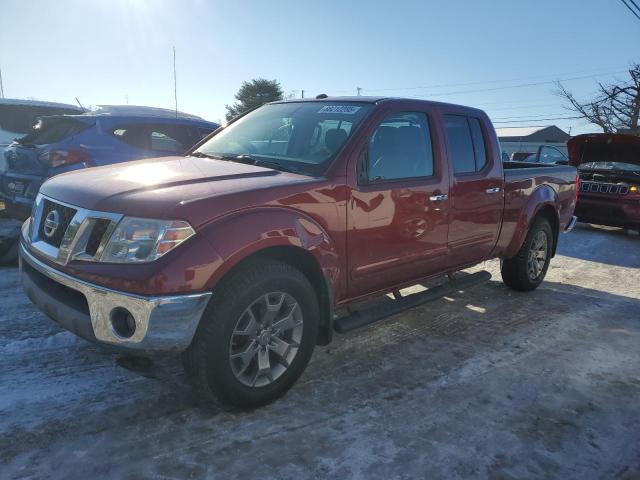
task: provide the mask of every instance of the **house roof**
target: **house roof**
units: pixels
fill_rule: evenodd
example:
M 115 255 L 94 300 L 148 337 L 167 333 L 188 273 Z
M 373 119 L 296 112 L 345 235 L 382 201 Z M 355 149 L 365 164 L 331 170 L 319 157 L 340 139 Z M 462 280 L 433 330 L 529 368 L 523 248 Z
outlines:
M 498 137 L 527 137 L 535 134 L 544 130 L 549 129 L 556 126 L 527 126 L 525 127 L 506 127 L 496 128 L 496 132 Z
M 569 138 L 569 134 L 554 125 L 535 125 L 528 127 L 504 127 L 496 128 L 496 133 L 500 139 L 509 138 L 525 139 L 531 136 L 542 132 L 558 134 Z

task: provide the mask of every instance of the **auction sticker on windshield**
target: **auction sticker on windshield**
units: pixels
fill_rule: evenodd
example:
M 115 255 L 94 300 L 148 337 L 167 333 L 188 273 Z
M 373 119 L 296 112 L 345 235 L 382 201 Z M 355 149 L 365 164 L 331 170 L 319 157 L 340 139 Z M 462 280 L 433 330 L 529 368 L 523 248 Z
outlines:
M 333 113 L 350 114 L 354 114 L 362 107 L 354 106 L 332 105 L 328 105 L 321 108 L 318 113 Z

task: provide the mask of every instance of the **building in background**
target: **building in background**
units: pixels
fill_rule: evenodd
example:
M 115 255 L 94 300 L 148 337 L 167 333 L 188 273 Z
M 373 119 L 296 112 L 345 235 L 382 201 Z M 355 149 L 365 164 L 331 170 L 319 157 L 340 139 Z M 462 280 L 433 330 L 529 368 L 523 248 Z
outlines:
M 496 128 L 496 132 L 503 152 L 510 156 L 514 153 L 521 152 L 535 153 L 540 145 L 552 145 L 566 153 L 566 143 L 571 136 L 561 129 L 554 125 L 549 126 L 510 127 Z

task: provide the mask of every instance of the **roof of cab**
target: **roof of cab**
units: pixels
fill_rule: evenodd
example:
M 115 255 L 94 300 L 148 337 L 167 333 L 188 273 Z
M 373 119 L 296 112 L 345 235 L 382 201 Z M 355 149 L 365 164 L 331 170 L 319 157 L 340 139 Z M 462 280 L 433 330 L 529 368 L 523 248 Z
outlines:
M 272 104 L 287 103 L 312 102 L 350 102 L 376 104 L 385 102 L 400 101 L 425 103 L 429 105 L 462 108 L 484 112 L 482 110 L 475 107 L 423 99 L 414 98 L 392 97 L 366 96 L 328 96 L 323 98 L 314 98 L 292 99 L 271 102 Z

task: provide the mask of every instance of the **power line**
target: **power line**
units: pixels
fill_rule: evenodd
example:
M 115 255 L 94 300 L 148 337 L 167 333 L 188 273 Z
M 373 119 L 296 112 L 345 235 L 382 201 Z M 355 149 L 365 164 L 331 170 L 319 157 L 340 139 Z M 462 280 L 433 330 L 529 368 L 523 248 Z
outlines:
M 493 123 L 500 124 L 518 123 L 529 122 L 545 121 L 566 120 L 581 119 L 585 117 L 579 116 L 574 116 L 570 117 L 558 117 L 540 118 L 536 118 L 530 119 L 532 118 L 518 120 L 504 121 L 493 121 Z
M 626 0 L 621 0 L 621 1 L 638 20 L 640 20 L 640 15 L 628 4 Z M 634 6 L 635 4 L 637 9 L 637 6 L 634 1 Z
M 547 117 L 556 114 L 560 116 L 561 112 L 551 113 L 553 112 L 548 112 L 544 114 L 525 115 L 529 118 L 536 118 Z M 520 116 L 498 117 L 492 117 L 492 120 L 508 120 L 519 119 L 523 117 L 521 114 Z
M 571 72 L 567 72 L 554 74 L 537 75 L 533 76 L 504 79 L 485 80 L 472 82 L 458 83 L 448 83 L 432 85 L 425 85 L 408 87 L 362 88 L 368 92 L 380 92 L 400 90 L 425 90 L 433 88 L 458 87 L 462 87 L 495 83 L 514 82 L 533 80 L 540 78 L 554 78 L 581 73 L 593 72 L 588 77 L 592 76 L 609 75 L 622 72 L 617 71 L 610 73 L 605 72 L 599 73 L 595 73 L 604 70 L 609 70 L 626 68 L 626 66 L 621 66 L 608 68 L 604 67 L 598 68 L 593 68 L 586 70 L 575 70 Z M 329 92 L 342 93 L 348 93 L 353 92 L 353 88 L 331 90 Z M 319 91 L 324 89 L 315 89 Z
M 554 102 L 556 103 L 540 104 L 523 105 L 507 107 L 493 108 L 486 108 L 486 110 L 493 111 L 516 110 L 520 109 L 541 108 L 546 107 L 557 106 L 561 104 L 561 102 Z M 484 104 L 474 104 L 477 106 L 481 106 Z
M 592 76 L 606 75 L 609 73 L 594 73 L 603 70 L 609 70 L 625 68 L 625 66 L 620 66 L 618 67 L 593 69 L 576 71 L 553 75 L 547 74 L 527 77 L 523 77 L 508 79 L 500 79 L 451 84 L 452 83 L 421 86 L 385 88 L 367 88 L 366 90 L 370 92 L 405 90 L 413 90 L 439 88 L 450 87 L 457 87 L 477 85 L 499 83 L 506 83 L 518 81 L 526 81 L 544 78 L 557 78 L 558 76 L 571 75 L 590 72 Z M 619 73 L 617 70 L 612 73 Z M 349 90 L 341 90 L 345 92 Z
M 417 97 L 433 97 L 455 95 L 493 91 L 498 91 L 502 90 L 520 88 L 550 84 L 553 84 L 557 82 L 563 82 L 583 79 L 596 78 L 603 75 L 612 75 L 626 72 L 624 71 L 617 71 L 604 74 L 572 77 L 550 81 L 533 82 L 515 85 L 503 86 L 484 89 L 463 90 L 457 91 L 438 93 L 434 93 L 427 95 L 420 95 Z
M 638 4 L 636 4 L 635 0 L 629 0 L 635 7 L 639 12 L 640 10 L 640 6 L 639 8 Z

